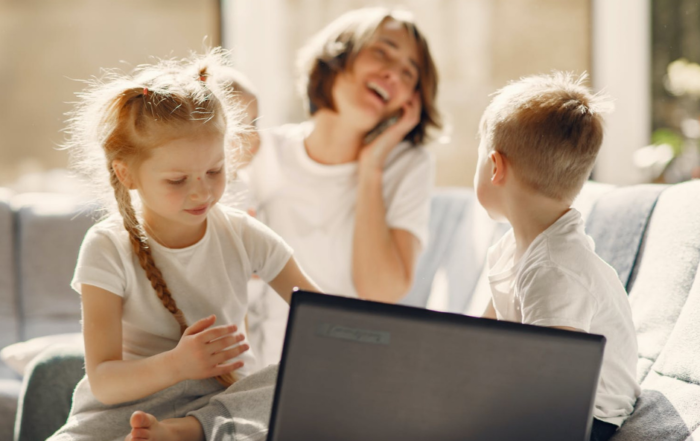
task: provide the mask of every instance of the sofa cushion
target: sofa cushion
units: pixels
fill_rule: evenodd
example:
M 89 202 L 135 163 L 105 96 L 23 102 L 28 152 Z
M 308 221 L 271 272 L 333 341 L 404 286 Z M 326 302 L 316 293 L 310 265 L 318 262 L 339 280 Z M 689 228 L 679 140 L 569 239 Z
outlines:
M 651 218 L 638 260 L 636 281 L 630 292 L 630 300 L 639 343 L 638 379 L 642 388 L 642 394 L 632 415 L 625 423 L 615 437 L 615 441 L 646 440 L 688 441 L 700 425 L 700 298 L 700 278 L 698 272 L 700 261 L 700 180 L 669 187 L 659 198 Z
M 77 384 L 85 375 L 84 364 L 84 351 L 81 345 L 54 345 L 37 356 L 28 367 L 27 377 L 23 384 L 17 411 L 15 441 L 26 441 L 45 440 L 66 423 L 71 406 L 73 392 Z
M 27 193 L 13 198 L 13 208 L 17 213 L 18 244 L 17 248 L 20 282 L 18 289 L 21 302 L 21 314 L 23 321 L 19 337 L 23 340 L 45 335 L 80 331 L 80 298 L 69 286 L 77 259 L 79 248 L 86 231 L 94 222 L 93 209 L 81 199 L 75 196 L 59 194 Z
M 0 379 L 0 440 L 13 440 L 14 425 L 18 407 L 18 398 L 20 395 L 22 383 L 18 380 L 14 379 Z
M 14 251 L 15 242 L 14 237 L 14 221 L 10 203 L 12 192 L 8 189 L 0 188 L 0 348 L 4 347 L 18 341 L 18 307 L 16 295 Z M 8 378 L 13 377 L 10 369 L 0 362 L 0 378 Z
M 586 232 L 594 239 L 596 246 L 595 250 L 598 255 L 615 269 L 624 286 L 629 290 L 633 282 L 632 273 L 649 220 L 659 196 L 667 187 L 663 185 L 640 185 L 631 187 L 621 187 L 599 198 L 596 202 L 589 218 L 586 223 Z
M 697 271 L 700 260 L 700 180 L 676 185 L 664 191 L 659 198 L 647 228 L 647 232 L 637 264 L 637 273 L 634 285 L 630 292 L 630 301 L 634 320 L 637 330 L 640 360 L 638 368 L 638 380 L 642 382 L 668 342 L 669 337 L 685 306 L 691 289 L 697 277 Z

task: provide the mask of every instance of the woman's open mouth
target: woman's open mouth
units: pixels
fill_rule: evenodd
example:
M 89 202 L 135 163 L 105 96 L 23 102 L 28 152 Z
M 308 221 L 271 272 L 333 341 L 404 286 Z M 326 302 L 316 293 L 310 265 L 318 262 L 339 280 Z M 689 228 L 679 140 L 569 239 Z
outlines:
M 385 104 L 390 100 L 390 93 L 384 88 L 380 85 L 372 81 L 367 82 L 367 87 L 371 93 L 377 97 Z

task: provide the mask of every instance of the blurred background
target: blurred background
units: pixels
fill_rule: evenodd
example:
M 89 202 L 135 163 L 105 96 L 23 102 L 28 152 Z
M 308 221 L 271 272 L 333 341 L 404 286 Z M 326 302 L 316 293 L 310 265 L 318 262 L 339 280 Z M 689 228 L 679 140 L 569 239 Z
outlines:
M 66 173 L 67 155 L 56 148 L 62 141 L 65 116 L 83 79 L 99 76 L 101 67 L 129 70 L 156 57 L 182 57 L 211 45 L 222 45 L 233 50 L 235 65 L 252 79 L 259 92 L 261 130 L 288 122 L 298 122 L 307 118 L 296 88 L 295 54 L 309 37 L 348 9 L 378 5 L 401 7 L 412 10 L 423 33 L 427 36 L 440 73 L 439 100 L 448 128 L 428 147 L 437 155 L 437 186 L 471 186 L 476 158 L 478 121 L 493 91 L 522 76 L 559 70 L 590 73 L 590 85 L 615 97 L 617 110 L 607 117 L 606 139 L 593 175 L 594 180 L 621 185 L 645 182 L 676 182 L 700 177 L 700 1 L 691 0 L 413 0 L 375 2 L 358 0 L 93 0 L 0 0 L 0 91 L 6 105 L 0 107 L 0 185 L 19 191 L 68 191 L 71 185 Z

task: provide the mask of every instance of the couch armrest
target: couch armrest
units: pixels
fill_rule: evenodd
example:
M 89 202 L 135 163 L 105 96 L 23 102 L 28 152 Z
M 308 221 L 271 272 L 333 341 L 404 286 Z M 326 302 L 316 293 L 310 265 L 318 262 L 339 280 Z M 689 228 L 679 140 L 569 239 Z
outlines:
M 44 351 L 28 366 L 19 400 L 15 428 L 15 441 L 28 441 L 45 440 L 66 423 L 71 407 L 73 392 L 77 384 L 85 376 L 84 365 L 84 349 L 79 345 L 56 345 Z

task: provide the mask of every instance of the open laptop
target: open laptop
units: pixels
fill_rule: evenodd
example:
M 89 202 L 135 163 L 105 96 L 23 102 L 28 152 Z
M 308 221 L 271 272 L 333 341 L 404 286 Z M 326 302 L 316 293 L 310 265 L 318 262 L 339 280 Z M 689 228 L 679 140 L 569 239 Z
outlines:
M 530 441 L 589 441 L 594 401 L 606 339 L 601 336 L 437 312 L 423 309 L 296 291 L 293 295 L 269 428 L 268 441 Z

